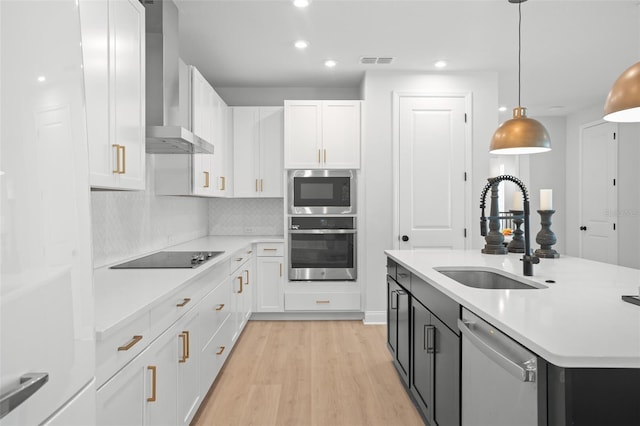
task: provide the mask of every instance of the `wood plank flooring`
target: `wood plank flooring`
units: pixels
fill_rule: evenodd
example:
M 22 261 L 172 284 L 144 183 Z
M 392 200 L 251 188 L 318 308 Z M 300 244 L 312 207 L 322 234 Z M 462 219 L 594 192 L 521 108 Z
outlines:
M 250 321 L 192 423 L 196 426 L 211 425 L 228 425 L 357 426 L 424 425 L 423 421 L 403 388 L 386 345 L 386 326 L 365 325 L 360 321 Z

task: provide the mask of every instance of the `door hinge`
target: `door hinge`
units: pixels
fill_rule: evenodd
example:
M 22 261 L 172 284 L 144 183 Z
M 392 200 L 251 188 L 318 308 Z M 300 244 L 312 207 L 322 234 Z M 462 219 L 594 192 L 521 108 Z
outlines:
M 613 179 L 613 186 L 616 186 L 616 179 Z
M 615 142 L 616 138 L 616 132 L 614 132 L 613 135 L 613 139 Z
M 466 183 L 467 179 L 467 172 L 464 172 L 464 180 Z
M 464 122 L 467 123 L 467 113 L 465 113 L 464 116 Z
M 463 232 L 464 236 L 464 238 L 467 238 L 467 228 L 464 228 Z
M 614 232 L 616 229 L 616 225 L 617 224 L 613 223 L 613 228 Z

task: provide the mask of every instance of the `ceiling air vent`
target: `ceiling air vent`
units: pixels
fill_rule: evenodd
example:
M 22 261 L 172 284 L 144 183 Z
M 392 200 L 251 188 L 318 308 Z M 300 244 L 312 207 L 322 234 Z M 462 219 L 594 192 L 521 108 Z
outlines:
M 396 59 L 393 57 L 379 57 L 365 56 L 360 58 L 360 64 L 371 65 L 377 64 L 384 65 L 390 64 Z

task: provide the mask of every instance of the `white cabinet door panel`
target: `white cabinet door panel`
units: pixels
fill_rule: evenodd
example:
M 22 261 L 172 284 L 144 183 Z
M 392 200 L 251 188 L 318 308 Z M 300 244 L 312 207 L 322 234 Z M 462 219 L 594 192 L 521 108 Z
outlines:
M 327 101 L 322 104 L 322 122 L 323 126 L 322 139 L 323 143 L 322 154 L 322 159 L 325 168 L 334 169 L 356 169 L 360 167 L 360 146 L 361 124 L 361 103 L 358 101 Z
M 289 169 L 296 169 L 317 168 L 321 167 L 322 151 L 322 103 L 319 101 L 285 101 L 285 116 L 284 120 L 285 124 L 285 167 Z

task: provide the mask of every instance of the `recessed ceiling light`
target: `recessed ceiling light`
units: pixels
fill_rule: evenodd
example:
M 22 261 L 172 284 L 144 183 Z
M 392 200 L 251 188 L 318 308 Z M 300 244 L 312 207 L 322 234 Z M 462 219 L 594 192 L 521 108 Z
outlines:
M 298 7 L 299 8 L 304 8 L 310 5 L 310 0 L 294 0 L 293 2 L 294 6 Z
M 507 111 L 507 107 L 505 106 L 501 106 L 497 109 L 501 112 L 503 112 Z
M 327 67 L 332 68 L 336 66 L 337 64 L 338 63 L 334 60 L 326 60 L 324 64 Z
M 307 48 L 308 46 L 308 42 L 304 40 L 299 40 L 295 42 L 294 46 L 298 49 L 302 50 Z
M 440 60 L 436 62 L 435 61 L 434 66 L 437 68 L 443 68 L 447 66 L 447 62 L 443 60 Z
M 37 81 L 39 82 L 43 82 L 47 79 L 43 76 L 39 76 L 38 78 L 37 76 Z

